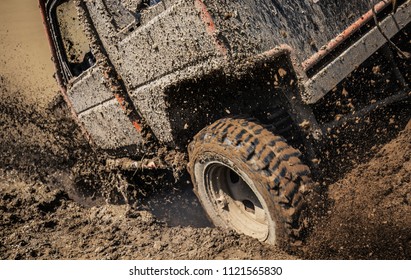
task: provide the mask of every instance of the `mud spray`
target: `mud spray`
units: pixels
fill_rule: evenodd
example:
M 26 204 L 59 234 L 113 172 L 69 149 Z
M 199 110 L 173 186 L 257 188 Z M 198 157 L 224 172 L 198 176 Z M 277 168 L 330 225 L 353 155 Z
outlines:
M 103 173 L 104 160 L 94 154 L 71 119 L 66 107 L 57 96 L 58 89 L 53 78 L 53 68 L 36 1 L 32 0 L 1 0 L 0 5 L 0 139 L 0 259 L 295 259 L 277 248 L 227 230 L 211 228 L 186 178 L 177 185 L 166 186 L 158 184 L 149 197 L 137 193 L 138 208 L 131 209 L 118 194 L 124 182 L 118 173 Z M 385 112 L 388 121 L 378 128 L 366 127 L 362 142 L 373 142 L 364 158 L 352 146 L 345 145 L 355 157 L 343 159 L 351 164 L 345 173 L 334 168 L 334 175 L 324 187 L 328 190 L 329 208 L 317 222 L 302 258 L 316 258 L 411 259 L 411 125 L 404 128 L 410 117 L 409 104 L 403 104 Z M 374 135 L 389 135 L 393 140 L 386 145 L 381 141 L 364 141 L 370 133 Z M 102 196 L 96 194 L 102 189 L 106 193 Z M 343 136 L 335 138 L 343 143 Z

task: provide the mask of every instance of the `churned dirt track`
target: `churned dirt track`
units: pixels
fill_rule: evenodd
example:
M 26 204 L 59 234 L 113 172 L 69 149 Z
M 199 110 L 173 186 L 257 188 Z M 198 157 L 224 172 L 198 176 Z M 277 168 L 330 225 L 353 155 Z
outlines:
M 72 187 L 77 183 L 91 187 L 97 181 L 95 188 L 119 188 L 123 181 L 114 174 L 101 173 L 100 159 L 91 151 L 74 124 L 67 109 L 58 97 L 56 83 L 52 77 L 53 69 L 36 1 L 32 0 L 1 0 L 0 8 L 0 144 L 0 259 L 292 259 L 297 257 L 285 253 L 276 248 L 228 231 L 207 227 L 179 226 L 171 227 L 153 216 L 150 212 L 132 210 L 108 190 L 102 197 L 95 197 L 93 190 L 89 194 L 91 199 L 82 200 Z M 319 218 L 304 253 L 300 258 L 383 259 L 411 259 L 411 123 L 406 128 L 393 140 L 385 146 L 376 146 L 370 154 L 371 159 L 360 160 L 359 165 L 344 175 L 340 174 L 341 179 L 327 187 L 329 207 L 326 215 Z M 84 164 L 91 166 L 90 173 L 84 174 L 79 171 Z
M 40 183 L 32 183 L 16 181 L 15 174 L 8 174 L 14 179 L 3 179 L 0 185 L 1 192 L 2 226 L 0 255 L 2 259 L 250 259 L 288 259 L 292 257 L 280 251 L 246 237 L 212 228 L 174 227 L 169 227 L 157 221 L 150 213 L 142 211 L 134 212 L 128 211 L 126 206 L 105 205 L 89 208 L 85 208 L 70 200 L 65 191 L 53 189 Z
M 329 201 L 332 205 L 329 209 L 328 214 L 320 220 L 308 242 L 307 257 L 317 258 L 350 259 L 411 259 L 411 122 L 409 122 L 405 129 L 399 133 L 398 137 L 381 148 L 369 162 L 361 164 L 345 175 L 343 179 L 329 186 Z

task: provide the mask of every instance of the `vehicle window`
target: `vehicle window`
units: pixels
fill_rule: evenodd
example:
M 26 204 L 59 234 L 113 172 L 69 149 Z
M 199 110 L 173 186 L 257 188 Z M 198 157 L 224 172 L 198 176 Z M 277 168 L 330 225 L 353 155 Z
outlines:
M 73 76 L 77 76 L 90 67 L 96 62 L 90 50 L 89 42 L 83 28 L 83 26 L 78 17 L 76 7 L 74 1 L 68 1 L 59 5 L 56 10 L 58 24 L 59 26 L 60 34 L 66 56 L 67 62 Z

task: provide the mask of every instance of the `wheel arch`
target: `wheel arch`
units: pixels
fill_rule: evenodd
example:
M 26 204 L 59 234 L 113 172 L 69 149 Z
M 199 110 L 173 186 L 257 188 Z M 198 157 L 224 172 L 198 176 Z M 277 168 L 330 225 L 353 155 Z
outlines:
M 166 114 L 169 118 L 173 144 L 180 147 L 186 146 L 196 133 L 206 126 L 223 117 L 239 115 L 258 118 L 261 122 L 270 122 L 264 118 L 272 112 L 273 108 L 280 108 L 290 114 L 292 121 L 297 121 L 297 117 L 293 115 L 295 113 L 290 102 L 300 91 L 299 79 L 291 61 L 291 49 L 285 46 L 254 57 L 241 60 L 226 61 L 223 66 L 205 73 L 183 79 L 171 84 L 164 89 L 164 95 L 166 107 Z

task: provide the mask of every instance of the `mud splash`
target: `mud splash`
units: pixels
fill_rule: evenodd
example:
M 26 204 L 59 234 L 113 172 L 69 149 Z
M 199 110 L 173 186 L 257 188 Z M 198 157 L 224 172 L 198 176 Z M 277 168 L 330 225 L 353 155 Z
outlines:
M 53 69 L 36 1 L 32 0 L 1 0 L 0 5 L 0 16 L 2 20 L 0 27 L 0 46 L 4 51 L 0 52 L 0 225 L 0 259 L 291 259 L 296 258 L 277 249 L 233 232 L 209 227 L 199 204 L 193 195 L 190 184 L 167 186 L 158 185 L 161 191 L 156 191 L 148 198 L 138 196 L 140 209 L 136 210 L 126 205 L 121 193 L 109 190 L 121 188 L 122 179 L 118 179 L 116 174 L 100 173 L 102 160 L 94 155 L 69 117 L 67 110 L 58 99 L 56 83 L 52 77 Z M 409 125 L 398 138 L 382 148 L 380 141 L 365 158 L 357 157 L 355 164 L 363 163 L 345 175 L 339 169 L 336 178 L 344 177 L 328 187 L 332 206 L 324 219 L 319 222 L 312 235 L 304 258 L 379 259 L 383 258 L 402 259 L 411 258 L 411 222 L 410 149 L 411 129 Z M 107 186 L 106 196 L 98 196 L 97 191 L 103 185 Z M 80 175 L 84 188 L 79 191 L 75 174 Z M 389 133 L 391 137 L 397 136 L 395 130 L 380 130 L 381 134 Z M 119 199 L 111 204 L 106 204 L 109 197 Z M 88 196 L 87 203 L 81 200 Z M 88 169 L 80 169 L 84 164 Z

